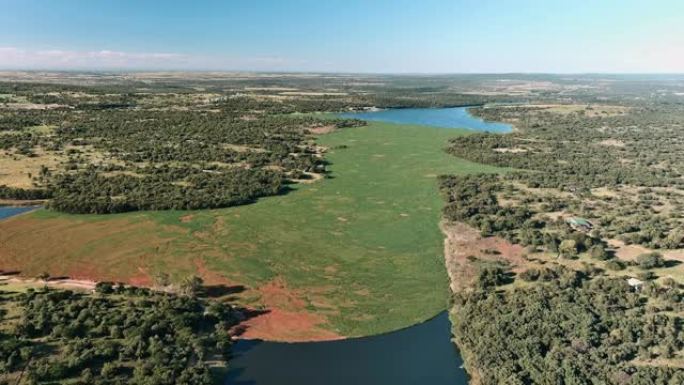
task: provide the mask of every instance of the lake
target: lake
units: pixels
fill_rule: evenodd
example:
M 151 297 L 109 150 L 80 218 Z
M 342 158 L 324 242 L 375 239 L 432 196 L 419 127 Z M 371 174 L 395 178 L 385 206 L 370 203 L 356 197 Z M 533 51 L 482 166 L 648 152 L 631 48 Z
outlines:
M 412 384 L 449 385 L 467 385 L 467 375 L 461 367 L 462 362 L 455 345 L 451 343 L 451 326 L 447 313 L 443 313 L 424 323 L 405 329 L 383 335 L 354 339 L 326 342 L 300 343 L 277 343 L 243 340 L 238 341 L 233 347 L 234 357 L 230 362 L 230 370 L 225 384 L 242 385 L 281 385 L 286 384 L 309 385 L 407 385 Z
M 467 107 L 458 107 L 454 108 L 417 108 L 395 109 L 388 109 L 373 111 L 347 112 L 338 115 L 345 118 L 353 118 L 374 121 L 380 121 L 401 124 L 421 125 L 445 128 L 462 128 L 477 131 L 484 131 L 496 133 L 506 133 L 512 131 L 512 126 L 508 124 L 496 122 L 487 122 L 470 114 Z
M 22 207 L 14 206 L 0 206 L 0 220 L 29 211 L 37 209 L 35 206 L 20 206 Z
M 455 345 L 451 341 L 451 325 L 446 311 L 427 322 L 387 334 L 355 339 L 326 342 L 300 343 L 279 343 L 250 340 L 238 340 L 233 347 L 234 357 L 230 362 L 230 369 L 225 383 L 236 385 L 277 385 L 286 384 L 309 385 L 406 385 L 410 384 L 451 385 L 467 385 L 467 375 L 461 367 L 462 360 Z M 454 108 L 418 109 L 394 109 L 344 113 L 337 116 L 367 120 L 448 128 L 458 128 L 499 133 L 510 132 L 512 127 L 507 124 L 484 121 L 471 115 L 466 107 Z

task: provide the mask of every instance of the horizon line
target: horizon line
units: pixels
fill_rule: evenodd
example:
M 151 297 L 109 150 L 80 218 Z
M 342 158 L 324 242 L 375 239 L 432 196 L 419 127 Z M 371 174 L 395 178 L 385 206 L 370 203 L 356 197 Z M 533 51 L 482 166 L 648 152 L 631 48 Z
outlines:
M 360 72 L 338 71 L 277 70 L 218 69 L 166 69 L 162 68 L 154 69 L 94 68 L 90 69 L 82 68 L 56 68 L 34 69 L 0 68 L 0 72 L 9 73 L 81 73 L 192 73 L 212 73 L 227 74 L 231 73 L 256 74 L 302 74 L 325 75 L 374 75 L 397 76 L 443 76 L 466 75 L 578 75 L 582 76 L 591 75 L 677 75 L 684 76 L 684 71 L 680 72 L 645 72 L 641 71 L 627 72 L 591 71 L 566 72 L 562 71 L 555 72 L 551 71 L 512 71 L 490 72 L 414 72 L 388 72 L 364 71 Z

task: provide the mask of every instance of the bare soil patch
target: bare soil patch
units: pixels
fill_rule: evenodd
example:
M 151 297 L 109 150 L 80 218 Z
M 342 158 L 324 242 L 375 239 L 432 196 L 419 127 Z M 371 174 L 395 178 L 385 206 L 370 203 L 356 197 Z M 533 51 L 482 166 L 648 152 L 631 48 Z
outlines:
M 468 259 L 472 256 L 480 260 L 503 261 L 510 263 L 513 271 L 518 271 L 526 262 L 522 257 L 524 250 L 522 246 L 515 245 L 499 237 L 482 237 L 478 231 L 463 223 L 448 223 L 443 221 L 440 226 L 446 237 L 444 242 L 446 266 L 451 283 L 450 287 L 454 293 L 471 286 L 476 274 L 476 266 Z M 483 251 L 497 251 L 497 254 L 487 253 Z
M 325 328 L 327 321 L 323 315 L 310 313 L 306 308 L 306 301 L 302 300 L 302 295 L 296 291 L 288 288 L 284 280 L 278 278 L 257 289 L 260 294 L 266 310 L 263 314 L 247 320 L 241 324 L 245 331 L 239 337 L 247 339 L 259 339 L 272 341 L 293 342 L 334 340 L 343 339 L 344 337 Z
M 643 246 L 637 245 L 626 245 L 623 241 L 612 239 L 608 241 L 608 245 L 615 249 L 615 256 L 620 259 L 630 261 L 635 260 L 637 256 L 642 254 L 651 252 L 652 250 Z
M 191 222 L 194 218 L 194 215 L 191 214 L 180 217 L 180 222 L 183 223 L 187 223 Z
M 96 283 L 95 281 L 87 280 L 79 280 L 67 278 L 51 279 L 46 280 L 30 278 L 25 278 L 12 275 L 0 275 L 0 282 L 5 283 L 13 283 L 24 284 L 28 286 L 47 286 L 56 288 L 86 290 L 91 291 L 95 289 Z
M 327 134 L 332 132 L 336 129 L 335 125 L 326 125 L 324 126 L 314 127 L 309 129 L 310 132 L 317 135 Z
M 153 257 L 158 258 L 165 248 L 173 239 L 161 237 L 159 224 L 144 220 L 111 219 L 106 221 L 75 221 L 71 219 L 37 219 L 25 215 L 10 218 L 0 223 L 0 268 L 7 270 L 11 269 L 20 271 L 23 276 L 34 277 L 45 272 L 53 276 L 65 276 L 77 279 L 97 281 L 114 281 L 148 286 L 151 282 L 148 263 Z M 189 270 L 193 267 L 183 265 L 184 261 L 174 258 L 172 269 Z M 162 230 L 168 233 L 181 230 L 165 226 Z M 92 256 L 97 256 L 97 262 L 92 261 Z
M 45 166 L 53 170 L 61 161 L 65 159 L 63 156 L 46 152 L 38 148 L 33 151 L 36 156 L 28 157 L 28 156 L 6 153 L 0 156 L 0 186 L 5 185 L 10 187 L 27 189 L 34 187 L 31 177 L 35 177 L 39 175 L 41 166 Z

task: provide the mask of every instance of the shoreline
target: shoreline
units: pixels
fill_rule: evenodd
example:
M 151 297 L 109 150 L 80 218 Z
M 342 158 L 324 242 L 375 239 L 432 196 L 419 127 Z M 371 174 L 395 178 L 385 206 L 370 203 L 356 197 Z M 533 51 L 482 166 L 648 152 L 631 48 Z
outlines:
M 17 207 L 38 206 L 44 206 L 49 200 L 16 200 L 4 199 L 0 199 L 0 208 L 5 207 Z
M 26 277 L 14 272 L 0 272 L 0 291 L 7 284 L 16 284 L 25 286 L 28 288 L 37 288 L 46 286 L 54 288 L 68 290 L 72 289 L 90 291 L 94 291 L 98 281 L 65 277 L 43 279 Z M 355 337 L 349 337 L 341 336 L 340 338 L 316 340 L 288 341 L 282 340 L 271 340 L 255 338 L 243 338 L 239 336 L 234 336 L 234 340 L 261 342 L 276 344 L 296 345 L 303 344 L 312 344 L 330 342 L 359 340 L 384 336 L 403 331 L 430 322 L 445 313 L 450 316 L 450 309 L 447 308 L 423 320 L 411 325 L 394 330 L 370 335 Z M 146 286 L 125 284 L 126 286 L 135 287 L 141 287 L 157 291 L 164 292 L 165 291 Z

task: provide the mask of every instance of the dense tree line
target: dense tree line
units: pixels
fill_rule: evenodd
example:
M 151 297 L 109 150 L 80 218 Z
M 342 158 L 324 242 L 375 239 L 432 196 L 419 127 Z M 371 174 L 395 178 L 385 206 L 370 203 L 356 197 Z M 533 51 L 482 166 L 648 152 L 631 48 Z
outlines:
M 50 110 L 0 110 L 0 148 L 15 157 L 35 157 L 47 151 L 64 159 L 60 165 L 31 176 L 36 188 L 29 190 L 6 186 L 0 187 L 0 196 L 13 199 L 53 198 L 48 207 L 69 213 L 108 213 L 138 210 L 189 209 L 224 207 L 251 202 L 257 198 L 284 192 L 289 181 L 309 177 L 310 173 L 324 173 L 326 164 L 309 131 L 320 126 L 353 127 L 364 123 L 353 119 L 334 119 L 293 113 L 348 110 L 370 107 L 430 107 L 477 104 L 485 101 L 481 96 L 449 92 L 442 87 L 413 87 L 374 93 L 345 93 L 275 98 L 221 91 L 214 88 L 206 95 L 182 85 L 148 84 L 141 93 L 137 85 L 103 84 L 93 87 L 75 85 L 7 83 L 0 85 L 10 94 L 38 105 L 52 105 Z
M 279 194 L 284 191 L 283 176 L 281 172 L 259 169 L 241 169 L 216 171 L 187 168 L 174 168 L 143 177 L 124 175 L 106 177 L 93 170 L 58 176 L 53 183 L 51 191 L 53 195 L 49 203 L 50 208 L 60 211 L 72 213 L 91 213 L 102 214 L 141 210 L 195 209 L 228 207 L 252 202 L 259 197 Z M 176 183 L 183 180 L 183 184 Z
M 30 290 L 24 294 L 1 292 L 0 299 L 4 327 L 0 333 L 0 383 L 25 384 L 69 383 L 82 384 L 214 384 L 214 377 L 209 361 L 228 361 L 231 341 L 227 331 L 238 322 L 240 316 L 230 306 L 193 297 L 152 292 L 146 289 L 113 285 L 98 285 L 98 294 L 91 295 L 62 290 Z M 13 322 L 6 316 L 11 308 L 20 315 L 20 320 Z
M 0 199 L 17 200 L 41 200 L 48 199 L 52 197 L 52 192 L 42 189 L 31 189 L 13 188 L 5 186 L 0 186 Z
M 326 163 L 310 132 L 321 125 L 341 128 L 357 126 L 364 122 L 353 119 L 334 119 L 304 115 L 279 115 L 275 112 L 292 112 L 286 109 L 276 110 L 274 104 L 282 107 L 282 103 L 238 97 L 219 100 L 208 110 L 175 110 L 171 108 L 177 101 L 174 97 L 164 101 L 165 109 L 134 109 L 129 107 L 95 108 L 95 104 L 111 104 L 128 100 L 143 100 L 150 95 L 123 94 L 111 95 L 78 95 L 94 102 L 86 109 L 79 102 L 71 109 L 56 111 L 9 111 L 0 113 L 0 125 L 5 133 L 0 136 L 0 149 L 15 152 L 11 156 L 36 156 L 37 151 L 49 151 L 64 158 L 58 168 L 44 169 L 32 177 L 35 188 L 30 190 L 0 185 L 0 197 L 12 199 L 53 198 L 48 207 L 61 211 L 73 213 L 108 213 L 139 210 L 191 209 L 225 207 L 252 202 L 259 197 L 283 193 L 290 181 L 309 177 L 309 173 L 324 173 Z M 48 93 L 33 102 L 69 103 L 70 93 L 63 100 L 52 100 L 62 94 Z M 38 126 L 47 128 L 33 130 Z
M 561 188 L 566 190 L 620 185 L 625 184 L 637 186 L 683 186 L 681 165 L 684 160 L 684 138 L 681 133 L 684 110 L 678 107 L 655 106 L 651 107 L 635 107 L 623 115 L 590 117 L 577 113 L 565 114 L 545 112 L 538 113 L 536 108 L 483 108 L 471 109 L 475 113 L 487 119 L 515 121 L 519 131 L 508 135 L 498 135 L 485 133 L 453 138 L 448 151 L 457 156 L 483 163 L 537 172 L 512 173 L 511 177 L 522 181 L 533 187 Z
M 647 364 L 652 360 L 672 358 L 684 348 L 684 334 L 683 319 L 663 311 L 684 309 L 682 289 L 652 285 L 640 292 L 635 291 L 623 279 L 592 277 L 565 268 L 553 273 L 555 278 L 526 287 L 500 291 L 494 284 L 478 285 L 481 289 L 457 294 L 454 299 L 453 328 L 455 338 L 461 349 L 469 369 L 483 385 L 516 384 L 543 384 L 678 385 L 684 383 L 684 371 L 674 367 Z M 649 298 L 664 301 L 665 306 L 655 307 L 649 305 Z M 480 275 L 480 280 L 487 279 L 491 282 L 492 273 Z

